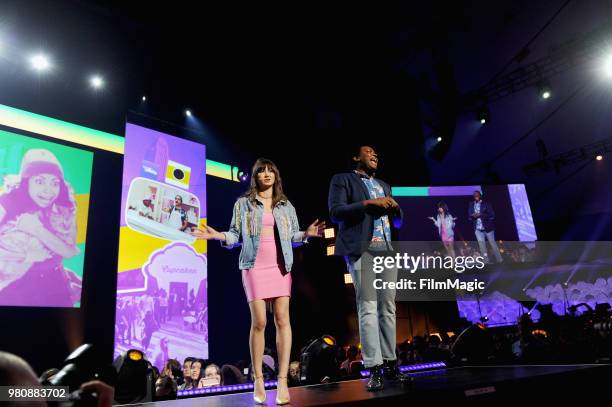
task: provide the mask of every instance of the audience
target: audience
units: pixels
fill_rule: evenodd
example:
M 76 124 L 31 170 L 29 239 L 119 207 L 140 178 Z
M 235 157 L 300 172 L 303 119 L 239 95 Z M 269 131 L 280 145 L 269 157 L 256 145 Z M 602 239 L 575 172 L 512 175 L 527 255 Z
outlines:
M 585 332 L 585 326 L 591 326 L 575 315 L 559 316 L 542 307 L 540 321 L 536 324 L 528 313 L 520 316 L 516 327 L 486 329 L 492 344 L 483 360 L 498 364 L 525 363 L 596 363 L 598 355 L 610 354 L 612 343 L 596 331 Z M 153 375 L 155 386 L 155 400 L 171 400 L 177 398 L 177 391 L 226 385 L 243 384 L 248 381 L 248 375 L 243 374 L 249 363 L 243 360 L 234 365 L 225 365 L 221 368 L 216 364 L 188 356 L 181 365 L 176 359 L 167 359 L 160 373 L 149 361 L 148 366 Z M 399 343 L 396 350 L 399 365 L 407 365 L 442 361 L 452 364 L 460 360 L 450 352 L 458 334 L 442 332 L 434 334 L 418 335 Z M 58 373 L 58 369 L 48 369 L 38 378 L 26 361 L 10 353 L 0 352 L 0 386 L 40 386 Z M 359 347 L 353 344 L 338 348 L 334 364 L 340 376 L 335 373 L 326 377 L 326 381 L 350 379 L 358 377 L 363 369 Z M 111 407 L 115 389 L 100 381 L 96 380 L 82 384 L 81 388 L 84 393 L 96 393 L 99 407 Z M 262 360 L 266 381 L 276 378 L 276 365 L 274 355 L 268 350 Z M 294 360 L 289 365 L 289 386 L 300 386 L 300 361 Z M 609 318 L 610 309 L 601 307 L 584 317 L 591 321 L 595 315 L 602 320 Z M 46 403 L 29 403 L 34 406 L 45 406 Z M 468 325 L 458 327 L 460 333 Z

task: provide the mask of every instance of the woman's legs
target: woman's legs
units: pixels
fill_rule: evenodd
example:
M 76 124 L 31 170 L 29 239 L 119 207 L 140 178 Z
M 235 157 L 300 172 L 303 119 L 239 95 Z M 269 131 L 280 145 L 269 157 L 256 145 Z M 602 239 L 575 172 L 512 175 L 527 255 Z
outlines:
M 262 363 L 265 341 L 266 313 L 265 300 L 256 300 L 249 302 L 249 304 L 251 315 L 251 325 L 249 342 L 252 364 L 254 375 L 254 379 L 263 376 L 262 367 Z M 254 380 L 255 387 L 254 390 L 256 396 L 261 400 L 265 397 L 265 389 L 263 379 L 258 380 Z
M 448 255 L 454 258 L 455 256 L 454 243 L 454 239 L 451 238 L 444 242 Z
M 278 374 L 279 380 L 277 388 L 277 395 L 280 400 L 286 400 L 288 397 L 288 389 L 287 380 L 291 351 L 292 334 L 289 313 L 289 303 L 290 297 L 279 297 L 274 300 L 274 319 L 276 327 L 276 342 L 278 358 Z

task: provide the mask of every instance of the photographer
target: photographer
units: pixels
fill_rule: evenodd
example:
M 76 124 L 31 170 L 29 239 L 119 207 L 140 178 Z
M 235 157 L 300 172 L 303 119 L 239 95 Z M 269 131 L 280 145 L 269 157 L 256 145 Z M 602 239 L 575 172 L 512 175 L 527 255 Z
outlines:
M 0 351 L 0 386 L 16 386 L 39 387 L 41 386 L 33 370 L 25 360 L 13 354 Z M 91 395 L 97 399 L 97 407 L 108 407 L 112 406 L 114 394 L 114 388 L 98 380 L 95 380 L 84 383 L 80 386 L 80 390 L 85 394 Z M 28 405 L 35 407 L 43 407 L 48 405 L 45 401 L 30 401 Z M 20 402 L 16 401 L 4 405 L 8 407 L 20 407 L 24 405 Z

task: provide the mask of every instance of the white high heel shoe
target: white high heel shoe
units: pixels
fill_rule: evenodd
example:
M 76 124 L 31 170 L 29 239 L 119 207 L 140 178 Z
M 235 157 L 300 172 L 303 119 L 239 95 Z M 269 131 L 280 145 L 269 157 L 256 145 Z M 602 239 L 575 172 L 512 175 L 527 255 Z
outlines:
M 278 386 L 277 384 L 277 389 L 276 404 L 279 405 L 286 405 L 290 403 L 290 398 L 289 394 L 288 394 L 286 399 L 280 399 L 278 396 Z M 278 375 L 277 380 L 281 380 L 281 379 L 285 380 L 286 383 L 288 377 L 284 376 L 285 377 L 279 376 Z
M 264 388 L 264 394 L 263 398 L 259 398 L 255 393 L 255 385 L 257 381 L 257 380 L 261 380 L 263 384 L 263 375 L 261 376 L 255 376 L 254 385 L 254 390 L 253 399 L 256 405 L 261 405 L 265 404 L 267 396 L 267 394 L 265 391 L 265 385 Z

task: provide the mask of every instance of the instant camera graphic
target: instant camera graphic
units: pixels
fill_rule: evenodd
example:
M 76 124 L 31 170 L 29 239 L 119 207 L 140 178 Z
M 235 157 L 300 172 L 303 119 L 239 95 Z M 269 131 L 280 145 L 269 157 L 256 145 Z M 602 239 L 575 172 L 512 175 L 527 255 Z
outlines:
M 172 160 L 168 160 L 167 165 L 166 171 L 165 182 L 171 185 L 184 189 L 189 189 L 190 180 L 191 174 L 191 168 L 187 166 Z

